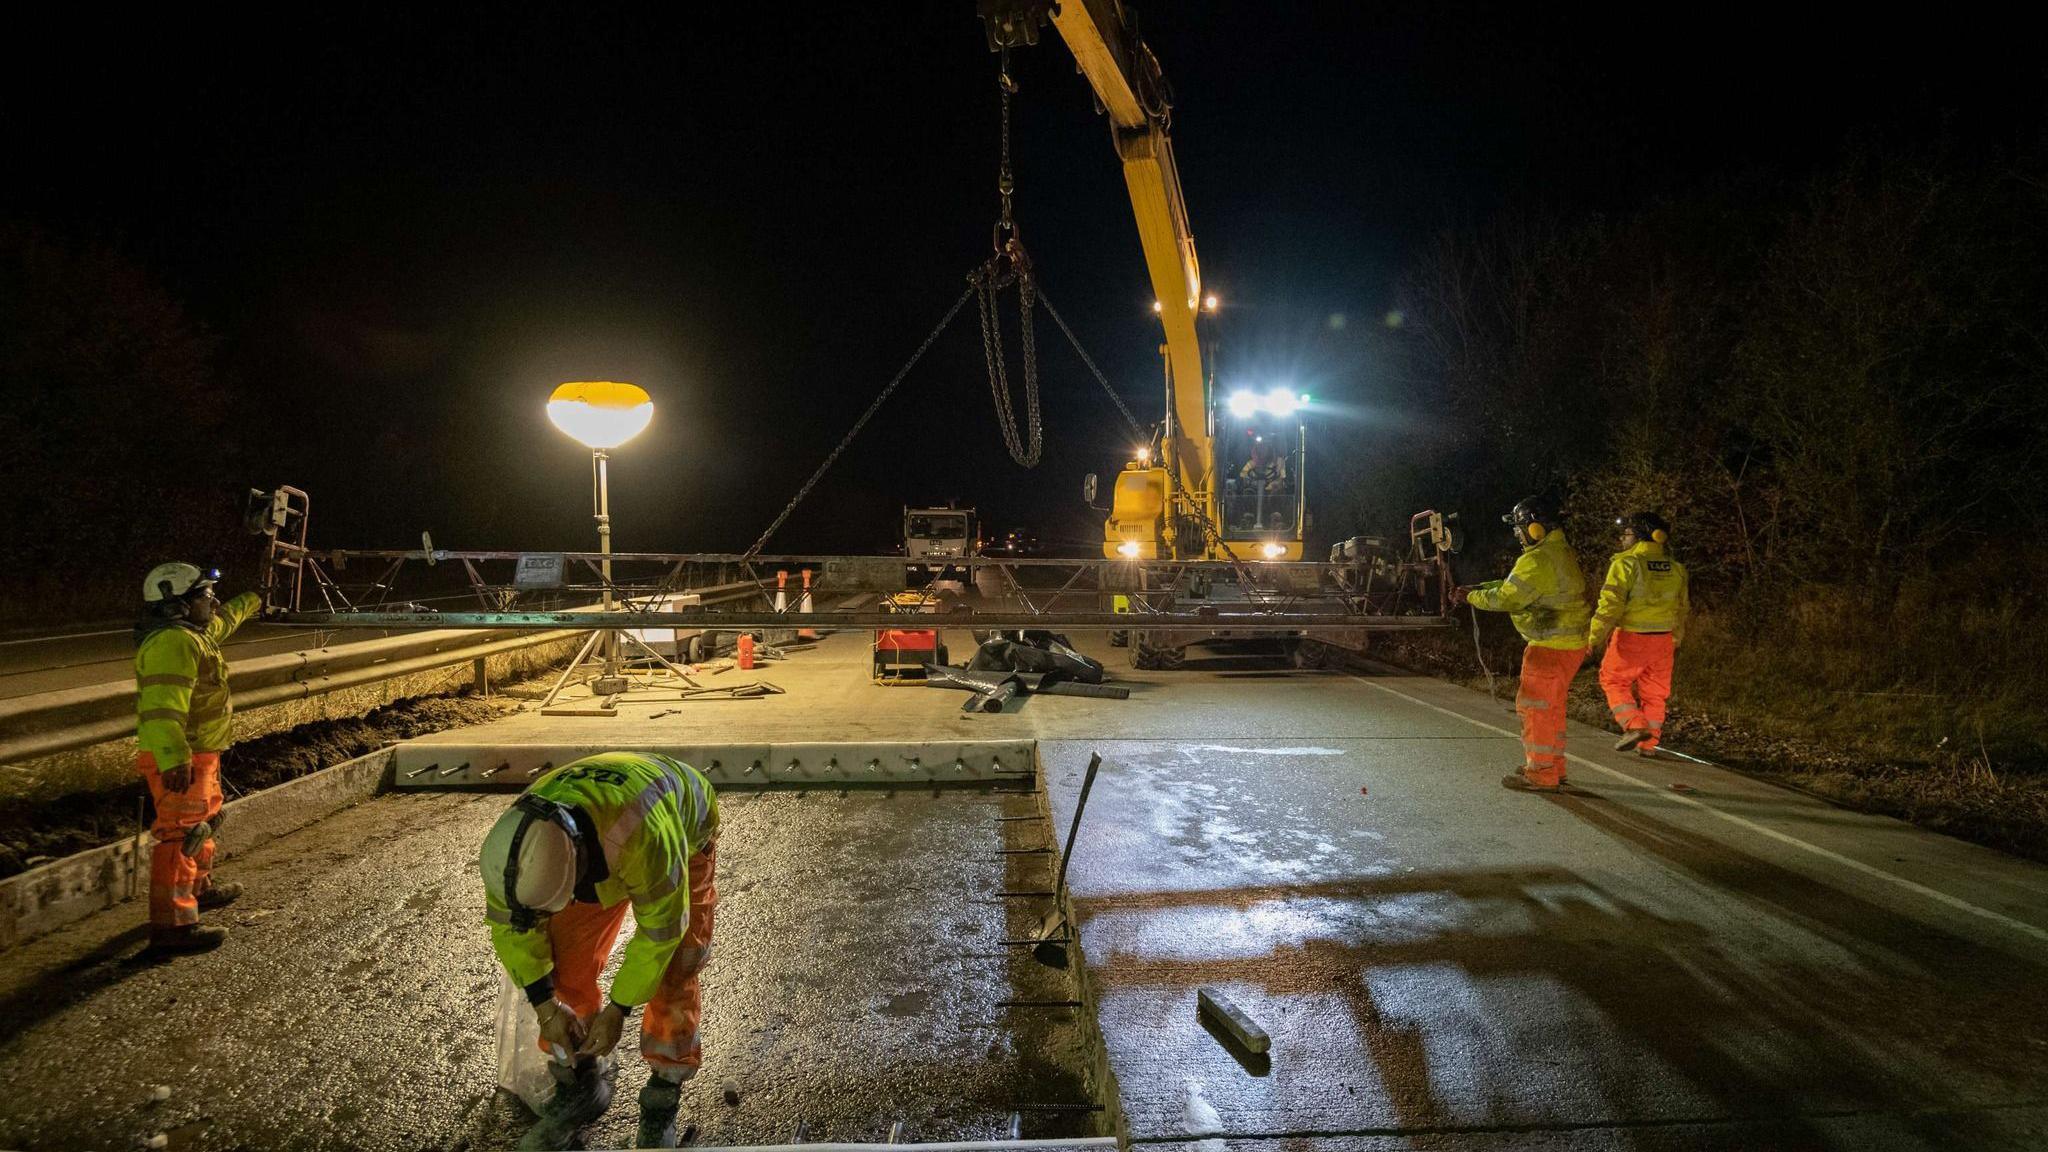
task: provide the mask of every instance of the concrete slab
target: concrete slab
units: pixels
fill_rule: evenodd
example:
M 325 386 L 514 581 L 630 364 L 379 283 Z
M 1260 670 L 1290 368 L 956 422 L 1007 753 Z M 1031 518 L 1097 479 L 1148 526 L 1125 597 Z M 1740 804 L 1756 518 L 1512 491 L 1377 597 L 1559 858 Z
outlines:
M 503 795 L 389 794 L 253 851 L 233 869 L 250 893 L 222 917 L 234 933 L 221 951 L 149 969 L 119 959 L 142 942 L 134 914 L 109 913 L 0 958 L 0 1147 L 127 1149 L 161 1131 L 175 1148 L 330 1147 L 389 1149 L 510 1146 L 528 1122 L 522 1107 L 495 1092 L 493 1012 L 499 979 L 484 931 L 475 847 L 507 801 Z M 774 1143 L 803 1118 L 814 1139 L 882 1139 L 896 1118 L 919 1140 L 999 1136 L 1013 1107 L 1028 1109 L 1027 1133 L 1051 1136 L 1091 1132 L 1092 1113 L 1041 1109 L 1090 1101 L 1085 1023 L 1072 1012 L 1002 1010 L 1002 1000 L 1072 998 L 1070 978 L 998 945 L 1036 911 L 996 893 L 1046 884 L 1045 858 L 998 855 L 1005 845 L 1045 840 L 1042 820 L 997 821 L 1005 811 L 1032 815 L 1036 797 L 947 792 L 767 793 L 728 797 L 720 852 L 714 956 L 705 974 L 707 1070 L 685 1090 L 685 1115 L 702 1124 L 705 1143 Z M 644 1068 L 636 1054 L 625 1059 L 613 1112 L 586 1134 L 593 1147 L 628 1147 Z M 731 1078 L 745 1093 L 737 1109 L 719 1102 L 719 1082 Z M 169 1102 L 147 1103 L 156 1084 L 172 1088 Z
M 2048 1096 L 2048 1006 L 2035 991 L 2048 973 L 2048 869 L 1821 803 L 1722 771 L 1611 754 L 1601 733 L 1575 726 L 1577 794 L 1553 799 L 1507 792 L 1497 780 L 1519 761 L 1509 716 L 1475 693 L 1408 678 L 1358 678 L 1350 705 L 1391 726 L 1458 720 L 1463 739 L 1351 738 L 1352 721 L 1274 705 L 1296 725 L 1291 741 L 1188 736 L 1178 740 L 1046 742 L 1039 753 L 1062 835 L 1089 752 L 1105 756 L 1069 878 L 1109 1056 L 1134 1141 L 1168 1145 L 1197 1135 L 1321 1148 L 1454 1147 L 2036 1146 Z M 1196 987 L 1218 987 L 1273 1035 L 1269 1062 L 1235 1055 L 1196 1019 Z M 1665 787 L 1678 774 L 1699 790 L 1688 798 Z

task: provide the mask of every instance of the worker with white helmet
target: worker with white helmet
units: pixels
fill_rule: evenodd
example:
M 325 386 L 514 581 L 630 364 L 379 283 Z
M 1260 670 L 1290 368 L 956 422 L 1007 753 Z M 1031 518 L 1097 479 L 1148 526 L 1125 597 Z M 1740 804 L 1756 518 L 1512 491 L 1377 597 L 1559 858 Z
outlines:
M 606 1110 L 612 1089 L 598 1062 L 617 1046 L 626 1019 L 644 1005 L 640 1048 L 653 1073 L 640 1096 L 639 1147 L 672 1147 L 681 1085 L 701 1067 L 699 974 L 708 956 L 716 899 L 713 881 L 719 816 L 716 794 L 702 773 L 665 755 L 613 752 L 588 757 L 543 774 L 497 822 L 485 839 L 480 861 L 494 951 L 533 1006 L 558 1089 L 524 1146 L 559 1147 Z M 637 925 L 606 999 L 601 1000 L 597 983 L 630 904 Z
M 221 605 L 213 591 L 220 573 L 173 561 L 153 567 L 143 582 L 144 611 L 136 628 L 137 768 L 149 787 L 156 811 L 150 882 L 150 954 L 161 955 L 210 950 L 224 941 L 227 929 L 198 923 L 201 910 L 222 907 L 240 896 L 240 885 L 214 881 L 211 870 L 221 809 L 220 754 L 230 743 L 231 702 L 222 643 L 262 607 L 260 597 L 247 592 Z

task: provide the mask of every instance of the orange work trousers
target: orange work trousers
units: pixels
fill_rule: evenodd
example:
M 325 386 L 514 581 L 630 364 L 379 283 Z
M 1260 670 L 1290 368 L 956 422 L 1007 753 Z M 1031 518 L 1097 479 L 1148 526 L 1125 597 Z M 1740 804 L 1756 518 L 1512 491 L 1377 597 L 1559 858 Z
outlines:
M 1532 784 L 1548 787 L 1561 785 L 1566 777 L 1567 696 L 1569 688 L 1586 655 L 1586 648 L 1559 649 L 1530 645 L 1525 650 L 1515 704 L 1520 718 L 1525 759 L 1523 775 Z
M 702 1063 L 699 1030 L 702 1016 L 699 974 L 708 958 L 716 905 L 714 840 L 689 860 L 690 922 L 651 999 L 641 1014 L 641 1052 L 654 1072 L 678 1083 L 693 1076 Z M 586 1023 L 604 1006 L 598 983 L 631 901 L 623 900 L 610 907 L 576 901 L 547 920 L 554 964 L 554 995 Z
M 223 799 L 219 782 L 219 753 L 197 752 L 192 755 L 192 783 L 182 792 L 167 791 L 152 752 L 138 752 L 136 765 L 151 793 L 157 816 L 151 830 L 155 841 L 151 854 L 149 923 L 162 929 L 199 922 L 198 895 L 208 888 L 216 843 L 210 836 L 192 858 L 183 853 L 183 841 L 188 831 L 202 822 L 212 820 L 221 810 Z
M 1624 730 L 1647 729 L 1650 735 L 1636 746 L 1640 752 L 1648 752 L 1658 745 L 1666 713 L 1666 704 L 1671 691 L 1675 645 L 1671 633 L 1644 633 L 1616 630 L 1600 666 L 1599 679 L 1613 715 Z

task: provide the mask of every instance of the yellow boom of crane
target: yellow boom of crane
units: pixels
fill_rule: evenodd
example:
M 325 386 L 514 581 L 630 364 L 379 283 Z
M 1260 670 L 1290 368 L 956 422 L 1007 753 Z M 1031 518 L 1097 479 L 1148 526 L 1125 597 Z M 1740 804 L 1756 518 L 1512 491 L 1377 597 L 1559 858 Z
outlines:
M 1169 134 L 1170 100 L 1158 59 L 1136 34 L 1120 0 L 978 0 L 991 51 L 1033 44 L 1048 18 L 1066 43 L 1112 126 L 1163 331 L 1167 417 L 1156 461 L 1139 452 L 1115 480 L 1103 548 L 1106 558 L 1300 560 L 1304 507 L 1300 495 L 1305 489 L 1298 427 L 1292 445 L 1261 452 L 1261 461 L 1277 460 L 1244 500 L 1224 496 L 1233 478 L 1218 476 L 1218 449 L 1210 383 L 1196 322 L 1217 305 L 1205 292 Z M 1272 432 L 1276 446 L 1286 443 L 1283 429 Z

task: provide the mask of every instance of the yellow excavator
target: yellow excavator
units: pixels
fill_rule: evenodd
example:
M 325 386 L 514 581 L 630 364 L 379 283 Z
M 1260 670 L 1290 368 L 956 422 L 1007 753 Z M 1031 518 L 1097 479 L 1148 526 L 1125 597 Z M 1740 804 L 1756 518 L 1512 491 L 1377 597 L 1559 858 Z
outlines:
M 1137 446 L 1112 485 L 1110 515 L 1104 526 L 1103 555 L 1109 559 L 1285 561 L 1302 560 L 1305 517 L 1305 436 L 1296 415 L 1307 399 L 1286 388 L 1217 396 L 1198 327 L 1220 306 L 1216 296 L 1205 291 L 1169 136 L 1170 98 L 1158 61 L 1134 30 L 1119 0 L 980 0 L 979 7 L 992 51 L 1034 44 L 1048 19 L 1068 47 L 1112 126 L 1163 331 L 1166 416 L 1155 444 Z
M 1219 396 L 1205 362 L 1202 326 L 1211 321 L 1221 302 L 1205 290 L 1169 136 L 1170 97 L 1157 59 L 1138 36 L 1120 0 L 978 0 L 991 51 L 1033 45 L 1048 20 L 1068 47 L 1110 121 L 1133 209 L 1163 332 L 1166 412 L 1153 443 L 1136 446 L 1113 482 L 1102 547 L 1104 558 L 1137 561 L 1227 560 L 1239 564 L 1301 560 L 1307 519 L 1305 432 L 1298 416 L 1310 398 L 1284 387 Z M 1143 632 L 1111 639 L 1131 643 L 1139 667 L 1177 667 L 1190 636 L 1147 636 Z M 1132 592 L 1152 577 L 1134 572 Z M 1093 476 L 1085 490 L 1092 504 L 1096 494 Z

